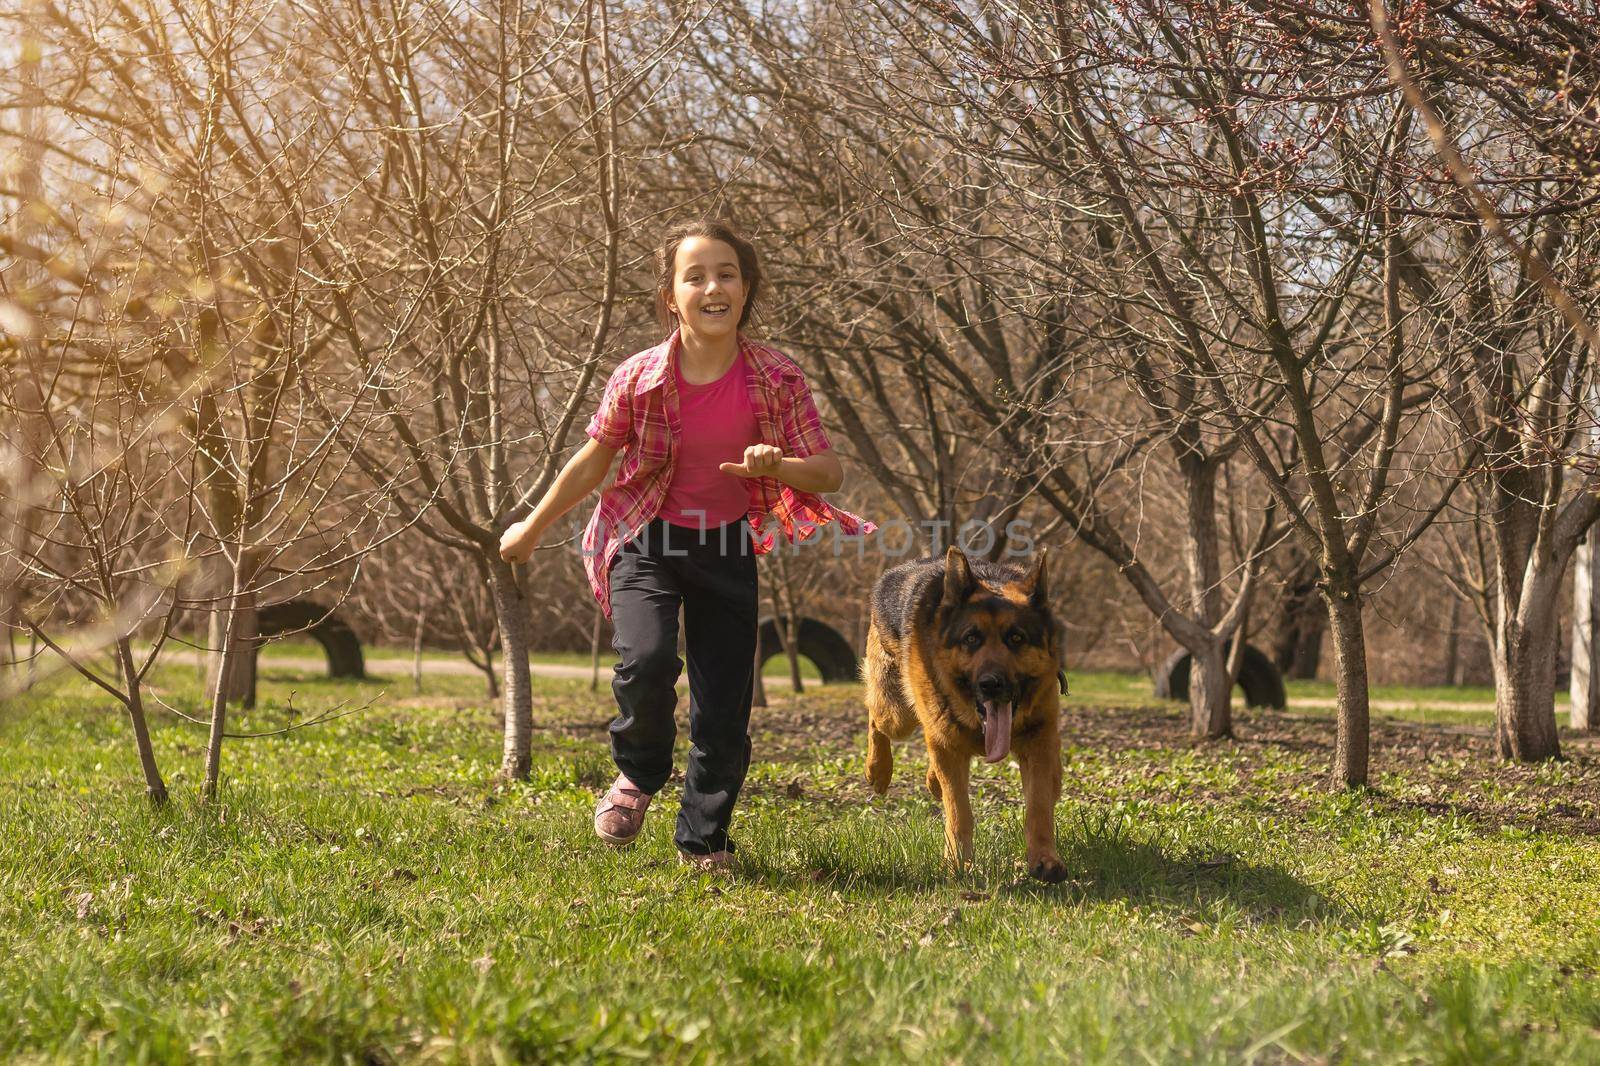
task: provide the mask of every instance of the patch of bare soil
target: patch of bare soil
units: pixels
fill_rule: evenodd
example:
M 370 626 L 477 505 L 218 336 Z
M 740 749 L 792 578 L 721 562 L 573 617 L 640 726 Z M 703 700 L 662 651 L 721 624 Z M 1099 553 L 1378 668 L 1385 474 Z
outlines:
M 1371 776 L 1376 786 L 1365 791 L 1370 800 L 1399 809 L 1416 809 L 1439 815 L 1456 814 L 1489 827 L 1511 825 L 1533 830 L 1548 829 L 1600 836 L 1600 758 L 1590 737 L 1563 734 L 1564 757 L 1556 763 L 1530 766 L 1499 760 L 1488 728 L 1418 723 L 1381 719 L 1372 723 Z M 1186 715 L 1168 708 L 1069 708 L 1063 714 L 1063 747 L 1109 752 L 1211 751 L 1234 766 L 1247 781 L 1256 771 L 1273 770 L 1270 800 L 1280 795 L 1286 810 L 1297 806 L 1292 795 L 1298 785 L 1323 786 L 1333 750 L 1334 723 L 1331 717 L 1258 710 L 1237 713 L 1234 740 L 1198 741 L 1188 736 Z M 866 712 L 852 692 L 823 689 L 797 696 L 773 696 L 752 714 L 755 758 L 771 762 L 790 762 L 863 750 Z M 1216 800 L 1227 798 L 1200 787 L 1188 795 Z
M 1509 825 L 1532 830 L 1546 829 L 1600 836 L 1600 755 L 1593 738 L 1563 733 L 1564 758 L 1556 763 L 1530 766 L 1499 760 L 1487 727 L 1415 723 L 1377 718 L 1372 726 L 1370 801 L 1397 808 L 1464 817 L 1490 828 Z M 1063 712 L 1063 747 L 1093 753 L 1209 752 L 1227 761 L 1247 784 L 1259 771 L 1265 775 L 1255 798 L 1290 812 L 1304 804 L 1294 796 L 1304 786 L 1324 788 L 1333 748 L 1334 724 L 1330 716 L 1255 710 L 1237 712 L 1233 740 L 1199 741 L 1189 737 L 1185 713 L 1168 707 L 1128 708 L 1070 707 Z M 753 709 L 751 726 L 755 760 L 781 764 L 863 753 L 867 713 L 853 689 L 813 688 L 798 696 L 769 689 L 767 706 Z M 534 715 L 536 732 L 603 745 L 613 708 L 587 693 L 535 698 Z M 1154 797 L 1179 795 L 1207 802 L 1235 798 L 1197 780 L 1187 784 L 1156 767 L 1127 763 L 1126 778 L 1081 783 L 1094 789 L 1131 785 Z M 921 780 L 897 773 L 894 788 L 920 791 Z M 796 777 L 788 787 L 816 798 L 813 784 Z M 687 698 L 678 703 L 679 731 L 687 735 Z

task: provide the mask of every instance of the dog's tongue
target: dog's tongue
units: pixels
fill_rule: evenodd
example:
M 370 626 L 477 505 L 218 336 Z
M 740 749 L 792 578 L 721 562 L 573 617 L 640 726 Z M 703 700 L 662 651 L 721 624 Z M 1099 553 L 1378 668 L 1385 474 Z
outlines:
M 983 724 L 985 752 L 985 760 L 990 763 L 1000 762 L 1007 756 L 1010 747 L 1011 737 L 1013 703 L 999 703 L 992 701 L 984 701 L 985 714 Z

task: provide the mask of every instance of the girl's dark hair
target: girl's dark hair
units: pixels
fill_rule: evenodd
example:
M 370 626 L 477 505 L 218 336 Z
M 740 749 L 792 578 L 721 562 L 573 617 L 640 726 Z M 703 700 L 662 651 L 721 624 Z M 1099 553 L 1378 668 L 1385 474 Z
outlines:
M 669 332 L 676 327 L 675 317 L 668 305 L 668 297 L 673 288 L 676 253 L 681 243 L 692 236 L 724 241 L 734 248 L 745 289 L 745 299 L 738 325 L 741 331 L 752 318 L 763 287 L 763 274 L 754 245 L 739 234 L 731 222 L 718 218 L 704 218 L 681 223 L 669 230 L 656 254 L 655 270 L 656 278 L 655 310 L 658 322 Z

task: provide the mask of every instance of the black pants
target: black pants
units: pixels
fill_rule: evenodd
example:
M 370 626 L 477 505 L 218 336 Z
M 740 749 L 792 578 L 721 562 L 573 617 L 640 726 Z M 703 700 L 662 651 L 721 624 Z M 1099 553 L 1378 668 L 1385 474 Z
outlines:
M 612 685 L 620 712 L 609 727 L 613 757 L 619 769 L 647 793 L 656 793 L 670 777 L 675 736 L 676 683 L 684 663 L 677 656 L 679 607 L 683 609 L 689 684 L 690 751 L 674 840 L 681 850 L 697 854 L 735 849 L 727 837 L 732 811 L 748 769 L 752 745 L 748 734 L 757 630 L 757 570 L 747 518 L 704 530 L 674 525 L 657 517 L 618 551 L 609 568 L 614 648 L 619 656 Z

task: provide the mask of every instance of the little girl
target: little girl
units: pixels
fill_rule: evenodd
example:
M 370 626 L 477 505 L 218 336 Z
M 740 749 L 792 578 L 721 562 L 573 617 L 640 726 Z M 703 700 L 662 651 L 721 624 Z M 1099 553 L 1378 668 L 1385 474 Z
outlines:
M 758 616 L 756 556 L 770 552 L 776 540 L 763 526 L 770 513 L 791 542 L 809 538 L 820 525 L 835 520 L 845 535 L 866 535 L 877 526 L 825 502 L 819 494 L 838 490 L 844 479 L 804 377 L 792 358 L 743 334 L 762 287 L 762 272 L 753 246 L 723 221 L 700 221 L 669 232 L 656 256 L 657 318 L 672 333 L 664 342 L 629 357 L 614 370 L 586 432 L 590 438 L 563 470 L 529 517 L 505 530 L 499 551 L 508 562 L 526 561 L 549 526 L 602 483 L 618 451 L 624 456 L 614 484 L 604 490 L 582 539 L 591 590 L 614 627 L 616 717 L 610 726 L 611 750 L 620 774 L 595 808 L 594 830 L 607 843 L 626 846 L 638 836 L 649 802 L 670 776 L 676 730 L 678 613 L 682 606 L 689 681 L 690 752 L 674 839 L 682 860 L 708 870 L 728 869 L 735 849 L 727 830 L 750 760 L 749 725 Z

